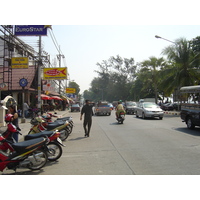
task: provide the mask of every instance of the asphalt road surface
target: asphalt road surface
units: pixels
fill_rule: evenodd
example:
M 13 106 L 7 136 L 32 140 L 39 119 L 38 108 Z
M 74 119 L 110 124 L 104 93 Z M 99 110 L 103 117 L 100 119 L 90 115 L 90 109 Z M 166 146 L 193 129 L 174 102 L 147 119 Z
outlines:
M 18 169 L 16 174 L 22 175 L 26 174 L 31 175 L 37 174 L 42 175 L 200 175 L 200 170 L 199 166 L 200 162 L 200 129 L 188 130 L 185 125 L 181 120 L 179 116 L 167 115 L 164 116 L 163 120 L 155 119 L 146 119 L 136 118 L 135 115 L 127 115 L 124 124 L 118 124 L 113 111 L 112 116 L 94 116 L 90 137 L 85 139 L 82 124 L 80 120 L 80 113 L 69 113 L 73 118 L 75 126 L 72 133 L 64 143 L 67 146 L 63 148 L 63 155 L 57 162 L 48 162 L 44 168 L 38 171 L 31 171 L 27 169 Z M 2 174 L 13 174 L 13 171 L 9 170 L 5 170 Z

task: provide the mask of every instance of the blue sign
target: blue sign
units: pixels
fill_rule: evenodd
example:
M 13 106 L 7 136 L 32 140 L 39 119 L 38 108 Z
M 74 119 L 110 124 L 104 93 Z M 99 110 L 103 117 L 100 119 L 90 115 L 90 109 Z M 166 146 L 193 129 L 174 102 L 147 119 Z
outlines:
M 67 94 L 67 97 L 71 98 L 75 98 L 75 94 Z
M 47 35 L 47 28 L 50 26 L 46 25 L 15 25 L 15 35 L 18 36 L 45 36 Z
M 27 79 L 23 78 L 21 79 L 20 79 L 19 83 L 21 87 L 25 87 L 29 84 L 28 83 Z

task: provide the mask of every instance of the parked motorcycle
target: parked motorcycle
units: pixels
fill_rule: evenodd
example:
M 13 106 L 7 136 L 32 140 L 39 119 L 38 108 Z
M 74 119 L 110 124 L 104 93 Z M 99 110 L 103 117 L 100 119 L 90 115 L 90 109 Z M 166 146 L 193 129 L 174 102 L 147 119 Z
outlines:
M 43 131 L 38 133 L 26 135 L 24 138 L 25 142 L 27 140 L 31 140 L 37 138 L 44 137 L 48 137 L 48 138 L 50 142 L 47 145 L 48 151 L 47 153 L 49 162 L 50 161 L 54 161 L 60 158 L 62 154 L 62 145 L 63 147 L 66 145 L 63 145 L 61 139 L 59 138 L 60 136 L 60 132 L 56 131 Z
M 66 140 L 69 135 L 69 122 L 67 121 L 58 121 L 50 123 L 45 122 L 42 118 L 43 117 L 35 117 L 35 118 L 30 121 L 30 122 L 32 125 L 32 126 L 28 134 L 33 134 L 44 131 L 45 130 L 49 131 L 53 131 L 56 130 L 60 132 L 60 137 L 59 137 L 62 141 Z
M 42 117 L 46 123 L 47 122 L 49 124 L 53 123 L 51 122 L 63 121 L 67 121 L 69 122 L 69 126 L 67 127 L 69 135 L 70 133 L 71 135 L 72 131 L 74 125 L 73 120 L 71 116 L 70 117 L 66 117 L 60 118 L 56 115 L 51 113 L 47 113 L 47 114 L 42 116 Z M 52 119 L 52 117 L 58 118 L 54 121 Z M 43 126 L 46 126 L 45 122 L 44 124 L 43 122 Z
M 8 153 L 2 150 L 0 150 L 0 171 L 3 171 L 6 167 L 9 169 L 13 169 L 16 173 L 16 169 L 22 167 L 28 168 L 32 170 L 38 170 L 45 166 L 46 163 L 48 159 L 47 157 L 46 148 L 47 138 L 38 138 L 31 140 L 26 141 L 17 143 L 14 143 L 6 139 L 0 134 L 0 141 L 1 145 L 7 146 L 4 144 L 6 143 L 8 148 L 12 150 L 10 153 Z
M 119 124 L 123 124 L 123 123 L 125 119 L 125 113 L 124 112 L 120 112 L 117 118 L 116 118 Z
M 26 140 L 29 140 L 42 137 L 47 137 L 48 139 L 47 149 L 48 149 L 47 153 L 48 157 L 48 160 L 53 161 L 54 161 L 60 158 L 62 154 L 62 150 L 61 146 L 66 146 L 62 144 L 62 142 L 59 137 L 60 135 L 61 134 L 57 131 L 44 131 L 36 134 L 27 135 L 23 138 Z M 2 135 L 3 137 L 12 143 L 16 143 L 16 142 L 12 136 L 15 131 L 15 133 L 17 132 L 19 133 L 16 128 L 12 123 L 11 120 L 13 116 L 14 115 L 8 114 L 5 116 L 5 120 L 7 123 L 7 129 Z M 14 149 L 10 148 L 9 144 L 6 143 L 8 142 L 4 142 L 4 144 L 0 145 L 0 149 L 6 152 L 9 148 L 10 151 L 14 151 Z

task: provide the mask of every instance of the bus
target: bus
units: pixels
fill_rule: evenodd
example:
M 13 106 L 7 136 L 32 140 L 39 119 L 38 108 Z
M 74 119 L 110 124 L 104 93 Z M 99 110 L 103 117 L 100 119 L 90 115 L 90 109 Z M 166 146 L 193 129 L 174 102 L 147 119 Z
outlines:
M 188 129 L 194 129 L 196 125 L 197 126 L 200 126 L 200 85 L 197 85 L 193 86 L 189 86 L 181 87 L 180 90 L 180 95 L 181 109 L 180 116 L 182 120 L 182 121 L 186 123 Z

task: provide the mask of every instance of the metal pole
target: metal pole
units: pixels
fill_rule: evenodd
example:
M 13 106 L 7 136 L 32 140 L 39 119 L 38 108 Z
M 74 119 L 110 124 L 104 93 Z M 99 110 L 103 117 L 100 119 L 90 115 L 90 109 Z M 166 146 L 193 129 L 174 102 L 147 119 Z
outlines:
M 41 36 L 39 36 L 39 55 L 38 70 L 38 108 L 41 112 L 41 63 L 42 65 L 41 60 Z

